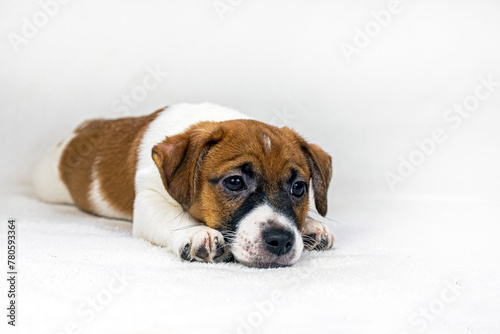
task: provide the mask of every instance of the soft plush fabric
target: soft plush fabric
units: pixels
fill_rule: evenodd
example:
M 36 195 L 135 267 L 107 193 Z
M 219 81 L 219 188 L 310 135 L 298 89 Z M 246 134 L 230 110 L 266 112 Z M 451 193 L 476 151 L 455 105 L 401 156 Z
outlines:
M 74 323 L 86 333 L 279 333 L 283 332 L 300 333 L 316 332 L 325 333 L 416 333 L 421 328 L 430 333 L 489 333 L 498 328 L 497 315 L 500 294 L 497 288 L 499 274 L 498 256 L 500 248 L 497 238 L 499 210 L 495 203 L 438 200 L 429 201 L 424 198 L 398 199 L 367 197 L 338 201 L 339 210 L 334 214 L 336 220 L 327 222 L 337 238 L 335 249 L 323 252 L 306 252 L 298 263 L 291 268 L 255 269 L 233 263 L 221 264 L 185 263 L 160 248 L 131 237 L 131 223 L 90 216 L 70 206 L 44 204 L 35 199 L 29 187 L 21 187 L 1 196 L 2 217 L 15 216 L 18 222 L 19 256 L 19 331 L 23 333 L 59 333 Z
M 500 291 L 499 195 L 500 51 L 498 40 L 500 3 L 493 1 L 400 1 L 395 14 L 386 15 L 394 1 L 207 1 L 79 1 L 35 0 L 31 1 L 2 1 L 0 8 L 0 202 L 1 314 L 0 333 L 88 333 L 92 334 L 181 333 L 288 333 L 382 334 L 451 333 L 499 333 Z M 131 236 L 131 223 L 92 216 L 67 205 L 51 205 L 37 200 L 31 182 L 31 170 L 44 151 L 66 136 L 85 119 L 97 117 L 109 118 L 144 115 L 171 103 L 207 101 L 229 106 L 260 120 L 279 126 L 290 126 L 333 155 L 334 171 L 325 221 L 337 239 L 333 251 L 305 253 L 293 268 L 253 269 L 235 263 L 209 264 L 184 262 L 163 249 Z M 18 222 L 18 327 L 7 326 L 6 227 L 9 217 Z M 25 23 L 43 19 L 39 11 L 51 12 L 49 19 L 16 48 L 11 42 L 13 34 L 22 35 Z M 377 34 L 372 31 L 369 43 L 360 41 L 359 31 L 376 28 L 374 21 L 385 23 Z M 346 43 L 358 49 L 346 58 Z M 435 136 L 439 142 L 428 143 Z

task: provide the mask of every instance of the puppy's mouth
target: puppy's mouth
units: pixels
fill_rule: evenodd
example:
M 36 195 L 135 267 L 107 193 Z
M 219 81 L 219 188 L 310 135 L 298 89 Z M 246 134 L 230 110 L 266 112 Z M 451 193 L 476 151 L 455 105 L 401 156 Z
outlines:
M 296 257 L 294 253 L 287 256 L 271 256 L 267 254 L 260 255 L 254 256 L 248 256 L 247 254 L 243 254 L 243 256 L 236 256 L 232 253 L 234 261 L 242 264 L 249 267 L 260 268 L 271 268 L 288 267 L 293 265 L 296 261 Z
M 230 252 L 224 260 L 224 262 L 235 262 L 240 263 L 245 266 L 255 268 L 272 268 L 289 267 L 293 266 L 293 262 L 283 262 L 283 260 L 278 258 L 278 257 L 273 261 L 260 261 L 257 259 L 251 262 L 243 260 L 236 259 L 233 254 L 233 253 Z
M 239 263 L 248 267 L 261 268 L 272 268 L 289 267 L 293 265 L 294 263 L 290 261 L 284 261 L 278 257 L 273 260 L 263 260 L 255 259 L 252 261 L 246 261 L 242 259 L 238 259 L 230 252 L 226 258 L 225 258 L 224 262 L 234 262 Z
M 289 262 L 281 263 L 283 262 L 278 261 L 278 259 L 275 261 L 267 262 L 263 261 L 259 261 L 258 259 L 251 262 L 239 261 L 238 259 L 234 258 L 235 261 L 249 267 L 260 268 L 272 268 L 289 267 L 293 265 L 293 263 Z

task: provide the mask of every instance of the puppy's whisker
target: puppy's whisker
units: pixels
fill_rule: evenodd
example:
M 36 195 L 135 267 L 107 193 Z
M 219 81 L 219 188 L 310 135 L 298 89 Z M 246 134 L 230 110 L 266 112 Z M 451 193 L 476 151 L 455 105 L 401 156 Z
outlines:
M 236 234 L 236 233 L 235 231 L 227 230 L 222 230 L 221 233 L 226 234 Z
M 236 237 L 237 235 L 237 233 L 230 231 L 221 231 L 221 234 L 225 237 Z
M 226 243 L 230 244 L 234 243 L 235 239 L 236 238 L 227 238 L 225 237 L 224 239 Z
M 165 224 L 168 224 L 177 219 L 178 218 L 180 217 L 178 216 L 184 215 L 185 212 L 183 212 L 185 211 L 181 212 L 176 216 L 174 217 Z M 181 219 L 182 221 L 182 216 Z
M 200 225 L 184 225 L 186 226 L 182 226 L 175 229 L 170 230 L 173 231 L 173 232 L 187 229 L 195 227 L 197 227 Z
M 316 215 L 320 216 L 317 220 L 326 220 L 333 223 L 338 224 L 343 224 L 343 223 L 337 220 L 332 219 L 325 216 L 325 217 L 322 216 L 316 211 L 312 209 L 308 209 L 308 212 L 314 213 Z
M 218 252 L 217 251 L 224 248 L 225 246 L 226 245 L 222 245 L 218 247 L 217 247 L 214 252 Z

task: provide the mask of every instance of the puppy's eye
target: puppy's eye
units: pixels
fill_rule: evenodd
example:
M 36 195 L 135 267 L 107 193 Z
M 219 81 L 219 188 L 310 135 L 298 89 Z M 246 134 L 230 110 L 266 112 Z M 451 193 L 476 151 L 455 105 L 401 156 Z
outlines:
M 230 190 L 231 191 L 240 191 L 245 189 L 246 188 L 245 183 L 242 177 L 240 176 L 230 176 L 223 181 L 226 188 Z
M 293 196 L 297 197 L 301 197 L 305 194 L 307 186 L 305 182 L 301 181 L 296 181 L 292 186 L 290 190 L 290 192 Z

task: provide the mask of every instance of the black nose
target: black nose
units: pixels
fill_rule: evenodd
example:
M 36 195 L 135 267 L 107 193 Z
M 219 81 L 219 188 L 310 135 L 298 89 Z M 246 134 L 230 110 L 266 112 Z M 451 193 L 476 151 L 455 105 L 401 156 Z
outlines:
M 287 253 L 292 249 L 294 242 L 294 237 L 291 232 L 284 229 L 272 228 L 264 231 L 263 236 L 264 241 L 267 248 L 271 253 L 278 256 L 283 255 Z

